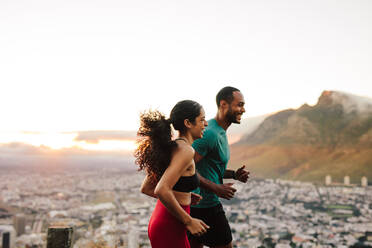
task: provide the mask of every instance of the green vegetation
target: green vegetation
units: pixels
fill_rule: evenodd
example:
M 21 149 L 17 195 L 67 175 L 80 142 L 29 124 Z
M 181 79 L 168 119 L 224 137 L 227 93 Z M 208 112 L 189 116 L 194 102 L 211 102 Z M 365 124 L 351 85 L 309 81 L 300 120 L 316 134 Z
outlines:
M 344 205 L 328 205 L 327 208 L 330 209 L 343 209 L 352 210 L 353 208 L 352 206 Z

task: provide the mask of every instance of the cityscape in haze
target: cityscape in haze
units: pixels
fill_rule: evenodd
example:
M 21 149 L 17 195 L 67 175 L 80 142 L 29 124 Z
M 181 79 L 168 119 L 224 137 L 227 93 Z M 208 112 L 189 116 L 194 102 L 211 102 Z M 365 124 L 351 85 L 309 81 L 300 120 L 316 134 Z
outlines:
M 231 150 L 229 168 L 235 169 L 244 164 L 251 174 L 247 184 L 235 183 L 237 190 L 235 198 L 223 204 L 232 229 L 235 248 L 259 247 L 288 248 L 372 247 L 372 1 L 366 0 L 298 0 L 200 1 L 192 0 L 185 2 L 165 0 L 156 1 L 86 0 L 61 1 L 49 0 L 2 0 L 0 7 L 0 248 L 46 248 L 48 227 L 56 224 L 74 229 L 73 248 L 149 248 L 147 225 L 156 201 L 139 192 L 144 174 L 138 171 L 133 157 L 140 113 L 149 109 L 158 110 L 168 116 L 172 107 L 180 100 L 189 99 L 197 101 L 203 106 L 207 119 L 214 118 L 217 109 L 215 99 L 217 93 L 223 86 L 235 86 L 244 94 L 246 112 L 240 125 L 232 125 L 227 132 Z
M 233 166 L 234 161 L 245 164 L 252 175 L 247 184 L 236 182 L 237 193 L 232 200 L 222 200 L 228 218 L 231 224 L 235 247 L 372 247 L 372 193 L 371 176 L 372 155 L 370 146 L 372 125 L 372 100 L 344 93 L 325 91 L 319 98 L 317 104 L 279 112 L 256 118 L 243 120 L 241 126 L 235 126 L 228 134 L 231 144 L 232 159 L 229 166 Z M 11 143 L 2 145 L 0 172 L 0 231 L 3 248 L 15 248 L 22 247 L 42 248 L 46 247 L 48 227 L 59 225 L 74 228 L 73 248 L 116 247 L 151 248 L 147 234 L 147 226 L 156 200 L 140 193 L 140 187 L 145 173 L 138 172 L 134 160 L 132 148 L 123 149 L 91 150 L 79 147 L 56 149 Z M 85 141 L 97 145 L 102 140 L 118 139 L 129 140 L 135 145 L 135 135 L 131 132 L 106 132 L 93 131 L 78 133 L 74 139 L 78 142 Z M 302 167 L 303 154 L 307 154 L 305 160 L 306 169 L 301 171 L 302 180 L 297 180 L 291 173 Z M 319 154 L 313 169 L 311 159 L 318 150 L 327 150 L 324 161 Z M 288 154 L 292 162 L 288 171 L 281 163 L 287 164 L 284 154 Z M 345 154 L 353 159 L 347 167 L 343 166 Z M 279 152 L 281 160 L 273 161 L 271 156 Z M 323 130 L 317 142 L 317 125 Z M 330 131 L 322 125 L 318 125 L 319 120 L 331 127 Z M 258 167 L 260 161 L 271 161 L 271 165 L 262 164 Z M 265 151 L 268 143 L 270 152 L 268 157 Z M 336 133 L 332 130 L 336 127 L 340 128 Z M 287 132 L 288 127 L 296 133 Z M 313 149 L 308 150 L 308 141 Z M 265 174 L 268 167 L 271 174 Z M 301 156 L 296 158 L 299 149 Z M 313 131 L 307 136 L 309 128 Z
M 74 227 L 74 248 L 99 247 L 109 247 L 150 248 L 147 232 L 147 225 L 156 200 L 140 193 L 139 188 L 142 182 L 144 174 L 115 167 L 98 168 L 92 167 L 77 169 L 62 169 L 50 172 L 36 168 L 27 168 L 1 169 L 0 180 L 0 230 L 3 247 L 26 247 L 43 248 L 46 244 L 47 227 L 57 224 Z M 330 177 L 322 184 L 294 181 L 252 178 L 247 184 L 236 183 L 237 192 L 233 200 L 223 202 L 232 229 L 234 240 L 234 247 L 372 247 L 372 188 L 366 180 L 358 184 L 350 184 L 345 177 L 345 182 L 333 182 Z M 4 246 L 4 234 L 10 234 L 9 246 Z

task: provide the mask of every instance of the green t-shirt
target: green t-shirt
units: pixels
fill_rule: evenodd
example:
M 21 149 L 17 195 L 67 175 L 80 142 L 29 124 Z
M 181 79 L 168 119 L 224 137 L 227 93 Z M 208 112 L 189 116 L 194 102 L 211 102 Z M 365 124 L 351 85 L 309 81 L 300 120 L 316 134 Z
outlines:
M 217 184 L 221 184 L 220 178 L 223 178 L 230 155 L 229 147 L 226 132 L 222 127 L 220 127 L 215 119 L 208 120 L 208 125 L 205 130 L 202 138 L 194 141 L 192 145 L 196 152 L 198 152 L 204 158 L 196 164 L 196 168 L 199 174 L 205 178 Z M 219 199 L 217 195 L 207 190 L 202 188 L 198 188 L 193 192 L 200 194 L 203 198 L 198 205 L 195 205 L 191 207 L 206 208 L 215 206 L 220 203 Z

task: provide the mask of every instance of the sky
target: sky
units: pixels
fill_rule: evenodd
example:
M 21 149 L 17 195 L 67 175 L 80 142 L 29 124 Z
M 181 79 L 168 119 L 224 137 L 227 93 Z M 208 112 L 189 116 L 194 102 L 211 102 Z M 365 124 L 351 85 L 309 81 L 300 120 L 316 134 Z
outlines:
M 315 104 L 323 90 L 336 90 L 372 98 L 372 0 L 344 0 L 286 0 L 204 1 L 138 0 L 134 1 L 116 0 L 0 0 L 0 143 L 19 141 L 35 145 L 49 145 L 56 148 L 67 147 L 72 138 L 78 143 L 77 134 L 88 131 L 125 131 L 138 129 L 139 113 L 147 109 L 158 109 L 167 115 L 177 101 L 185 99 L 196 100 L 204 106 L 207 118 L 213 118 L 216 112 L 215 95 L 221 87 L 229 85 L 239 88 L 245 96 L 247 118 L 290 108 L 297 108 L 305 103 Z M 40 141 L 43 133 L 54 134 Z M 37 139 L 31 142 L 26 139 Z

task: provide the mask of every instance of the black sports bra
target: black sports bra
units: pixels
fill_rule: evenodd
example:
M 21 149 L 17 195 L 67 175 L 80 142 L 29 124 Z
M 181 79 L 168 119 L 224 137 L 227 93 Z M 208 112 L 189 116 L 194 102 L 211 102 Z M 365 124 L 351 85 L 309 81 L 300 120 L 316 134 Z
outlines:
M 181 176 L 175 185 L 174 184 L 173 190 L 181 192 L 190 192 L 198 187 L 200 184 L 199 178 L 198 177 L 196 172 L 194 175 L 190 176 Z

